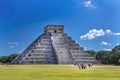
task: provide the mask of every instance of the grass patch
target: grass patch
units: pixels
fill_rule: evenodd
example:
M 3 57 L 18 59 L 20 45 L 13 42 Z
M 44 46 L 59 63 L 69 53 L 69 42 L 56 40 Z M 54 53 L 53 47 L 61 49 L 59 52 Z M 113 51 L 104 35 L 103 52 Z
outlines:
M 92 67 L 94 68 L 83 69 L 85 70 L 79 69 L 76 67 L 64 65 L 1 65 L 0 68 L 0 80 L 120 80 L 120 66 L 106 65 L 96 65 Z

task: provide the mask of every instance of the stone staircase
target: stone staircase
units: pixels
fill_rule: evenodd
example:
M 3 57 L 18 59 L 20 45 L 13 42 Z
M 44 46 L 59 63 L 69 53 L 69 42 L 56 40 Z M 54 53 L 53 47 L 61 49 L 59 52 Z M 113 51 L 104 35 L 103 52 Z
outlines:
M 91 63 L 95 64 L 93 63 L 99 63 L 96 59 L 89 54 L 85 52 L 83 48 L 78 45 L 80 44 L 78 44 L 70 37 L 65 33 L 64 32 L 64 26 L 60 25 L 46 25 L 48 26 L 44 27 L 44 33 L 41 35 L 26 48 L 21 54 L 12 61 L 13 64 L 66 64 L 81 63 L 85 63 L 86 64 Z
M 63 36 L 63 34 L 52 34 L 51 37 L 52 44 L 56 54 L 57 60 L 59 64 L 72 64 L 72 62 L 69 50 Z

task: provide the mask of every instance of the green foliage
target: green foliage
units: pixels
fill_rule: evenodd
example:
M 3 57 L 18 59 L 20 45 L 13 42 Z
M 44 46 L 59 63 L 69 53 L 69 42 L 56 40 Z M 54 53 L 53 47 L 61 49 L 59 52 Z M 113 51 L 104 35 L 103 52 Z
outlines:
M 87 50 L 86 52 L 90 54 L 94 57 L 96 56 L 96 52 L 93 50 Z
M 120 63 L 120 45 L 117 46 L 112 49 L 112 51 L 101 51 L 97 52 L 96 59 L 100 61 L 101 63 L 106 64 L 115 64 L 119 65 Z
M 111 50 L 113 51 L 100 51 L 96 52 L 92 50 L 85 51 L 88 53 L 95 57 L 97 57 L 95 58 L 101 62 L 101 63 L 106 64 L 115 64 L 120 65 L 120 45 L 116 46 Z
M 9 63 L 13 60 L 19 55 L 17 54 L 12 54 L 8 56 L 1 56 L 0 58 L 0 62 L 5 63 Z
M 101 63 L 105 64 L 109 64 L 110 62 L 109 63 L 110 59 L 111 55 L 110 57 L 111 53 L 111 51 L 99 51 L 98 53 L 97 51 L 96 59 L 100 61 Z
M 112 49 L 113 54 L 114 53 L 120 53 L 120 45 L 116 46 Z
M 8 57 L 7 56 L 3 56 L 0 58 L 0 62 L 5 63 L 6 63 Z
M 12 54 L 8 56 L 7 61 L 8 62 L 10 63 L 11 62 L 19 55 L 17 54 Z

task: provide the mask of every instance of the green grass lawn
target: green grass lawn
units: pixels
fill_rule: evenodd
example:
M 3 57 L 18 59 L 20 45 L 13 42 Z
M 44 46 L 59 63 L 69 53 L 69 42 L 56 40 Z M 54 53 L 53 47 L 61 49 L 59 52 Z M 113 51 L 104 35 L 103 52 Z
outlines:
M 79 69 L 76 67 L 64 65 L 0 65 L 0 80 L 120 80 L 120 66 L 104 65 L 96 65 L 92 67 L 94 68 L 83 69 L 85 70 Z

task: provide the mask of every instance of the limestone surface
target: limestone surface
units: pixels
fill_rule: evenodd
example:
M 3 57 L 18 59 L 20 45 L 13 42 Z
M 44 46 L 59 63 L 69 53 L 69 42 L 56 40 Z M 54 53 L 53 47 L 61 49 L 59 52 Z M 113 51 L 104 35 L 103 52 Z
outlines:
M 88 64 L 90 63 L 95 64 L 93 63 L 98 63 L 98 61 L 93 57 L 89 54 L 84 51 L 82 47 L 78 46 L 80 45 L 78 44 L 70 37 L 65 33 L 64 32 L 64 26 L 62 25 L 46 25 L 48 26 L 44 27 L 44 33 L 40 35 L 37 39 L 24 50 L 23 53 L 16 57 L 12 62 L 14 64 L 70 64 L 79 63 L 83 64 L 84 63 Z

